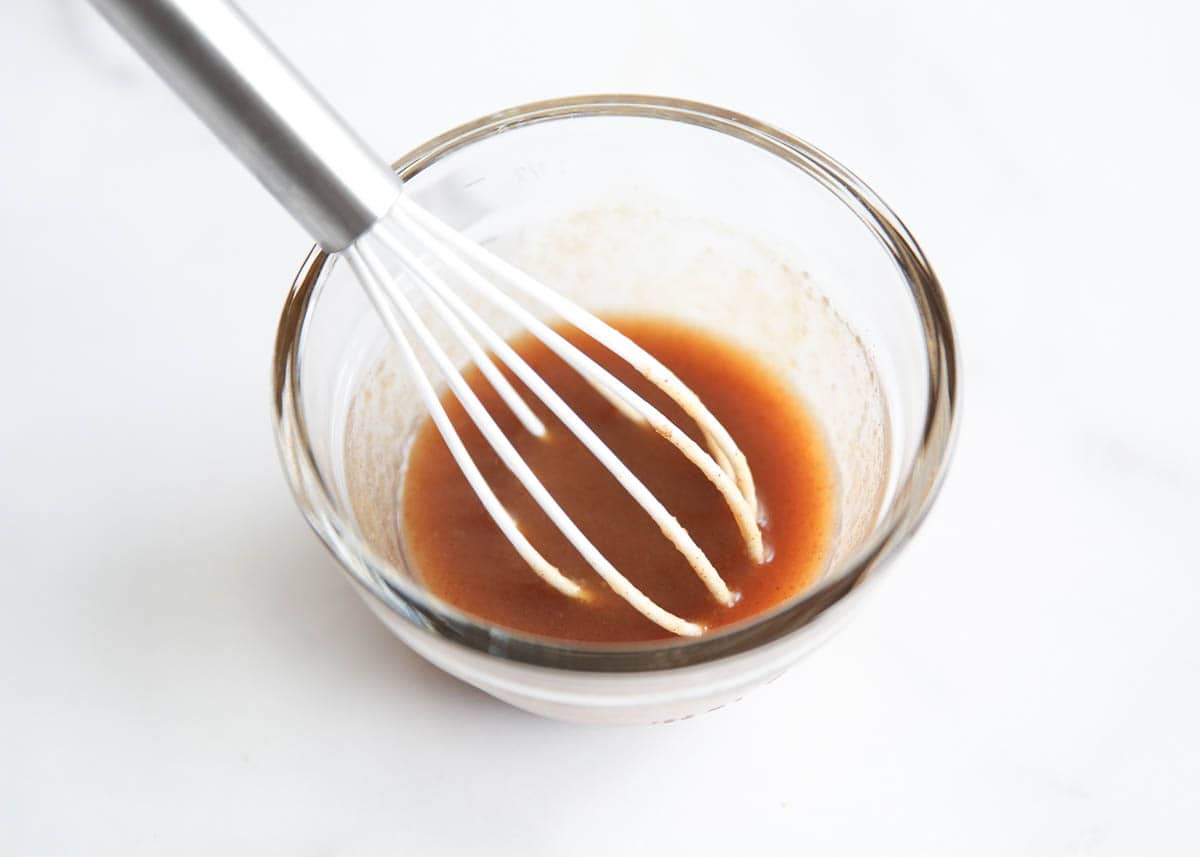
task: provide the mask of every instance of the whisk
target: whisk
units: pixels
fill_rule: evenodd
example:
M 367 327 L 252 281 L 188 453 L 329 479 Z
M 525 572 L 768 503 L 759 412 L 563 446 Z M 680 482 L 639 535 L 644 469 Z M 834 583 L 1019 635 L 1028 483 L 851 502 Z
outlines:
M 659 361 L 611 326 L 439 220 L 403 194 L 402 182 L 329 107 L 240 11 L 225 0 L 92 0 L 93 4 L 176 91 L 326 251 L 347 261 L 402 355 L 424 403 L 462 473 L 498 528 L 535 574 L 565 597 L 587 599 L 587 590 L 555 567 L 529 542 L 481 474 L 456 431 L 418 354 L 419 347 L 498 456 L 587 563 L 612 590 L 656 625 L 681 636 L 699 636 L 704 627 L 667 611 L 632 584 L 581 531 L 525 462 L 485 408 L 410 299 L 417 294 L 464 350 L 525 430 L 543 438 L 548 429 L 495 364 L 497 359 L 597 458 L 679 551 L 718 603 L 731 606 L 737 598 L 683 526 L 571 408 L 481 317 L 464 295 L 494 306 L 555 352 L 625 416 L 644 423 L 675 448 L 715 486 L 735 520 L 750 558 L 761 564 L 764 552 L 753 479 L 744 454 L 696 395 Z M 523 305 L 512 293 L 543 307 L 606 347 L 674 401 L 697 426 L 707 449 Z

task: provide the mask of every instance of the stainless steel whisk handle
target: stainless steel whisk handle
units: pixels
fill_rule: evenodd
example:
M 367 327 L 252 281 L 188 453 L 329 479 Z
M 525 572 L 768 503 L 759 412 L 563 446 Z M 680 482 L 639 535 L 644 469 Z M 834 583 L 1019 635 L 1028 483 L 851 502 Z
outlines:
M 334 253 L 348 246 L 391 208 L 401 191 L 401 182 L 384 160 L 375 154 L 310 86 L 243 13 L 227 0 L 90 0 L 98 10 L 215 133 L 323 248 Z

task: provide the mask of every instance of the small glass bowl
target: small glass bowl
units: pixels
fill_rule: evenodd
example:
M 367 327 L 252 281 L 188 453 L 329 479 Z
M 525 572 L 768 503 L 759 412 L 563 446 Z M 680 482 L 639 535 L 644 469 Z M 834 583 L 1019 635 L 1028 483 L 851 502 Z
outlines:
M 439 667 L 513 705 L 553 718 L 592 722 L 654 722 L 683 718 L 721 706 L 777 675 L 835 631 L 865 586 L 914 532 L 932 502 L 946 468 L 954 434 L 957 388 L 954 337 L 943 294 L 926 258 L 901 222 L 859 179 L 823 153 L 778 129 L 724 109 L 675 99 L 620 95 L 566 98 L 515 107 L 457 128 L 411 151 L 394 165 L 409 195 L 437 215 L 593 311 L 666 315 L 714 330 L 759 355 L 790 381 L 824 424 L 840 478 L 839 529 L 826 571 L 815 585 L 768 613 L 700 638 L 624 646 L 580 645 L 519 634 L 464 614 L 425 591 L 406 561 L 397 526 L 406 441 L 424 416 L 384 331 L 345 266 L 314 248 L 300 269 L 284 307 L 277 336 L 273 379 L 277 439 L 288 478 L 302 511 L 374 612 L 411 647 Z

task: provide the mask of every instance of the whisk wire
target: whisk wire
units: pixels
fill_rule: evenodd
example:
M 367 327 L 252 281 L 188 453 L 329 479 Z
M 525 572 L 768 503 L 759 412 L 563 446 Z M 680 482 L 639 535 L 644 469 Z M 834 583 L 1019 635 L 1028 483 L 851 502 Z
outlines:
M 423 402 L 461 471 L 490 516 L 517 552 L 538 576 L 559 592 L 570 597 L 579 597 L 583 591 L 579 584 L 569 579 L 539 553 L 518 529 L 515 522 L 493 492 L 456 432 L 404 331 L 388 304 L 383 284 L 387 282 L 387 276 L 378 261 L 369 258 L 358 247 L 348 247 L 341 254 L 347 259 L 392 338 L 400 349 L 416 383 Z
M 424 242 L 429 252 L 476 291 L 515 318 L 540 340 L 584 377 L 622 399 L 648 422 L 657 433 L 674 446 L 718 489 L 734 517 L 752 559 L 756 562 L 763 562 L 762 538 L 757 519 L 757 507 L 749 502 L 730 475 L 684 431 L 579 349 L 498 288 L 477 270 L 432 236 Z M 423 211 L 420 223 L 401 218 L 400 229 L 420 232 L 424 222 L 437 220 Z M 395 250 L 404 247 L 396 235 L 380 229 L 380 238 Z M 493 260 L 497 258 L 450 230 L 465 244 L 471 246 L 479 257 Z M 726 430 L 710 417 L 713 425 L 701 424 L 715 435 Z M 734 460 L 745 457 L 734 445 Z M 724 603 L 733 603 L 725 600 L 710 586 L 710 591 Z M 594 318 L 576 307 L 585 317 Z M 411 208 L 416 206 L 405 206 L 404 214 Z M 565 305 L 575 307 L 566 300 Z
M 388 287 L 388 274 L 375 253 L 360 240 L 350 255 L 352 262 L 356 256 L 362 264 L 361 271 L 371 282 L 372 298 L 381 314 L 391 321 L 388 329 L 403 332 L 396 320 L 397 313 L 437 366 L 445 381 L 476 426 L 504 463 L 564 536 L 613 591 L 653 622 L 674 633 L 684 636 L 696 636 L 703 632 L 703 627 L 667 611 L 635 587 L 588 539 L 552 496 L 512 445 L 399 289 Z M 462 442 L 447 416 L 444 421 L 435 423 L 446 442 L 462 448 Z M 501 504 L 501 516 L 510 526 L 501 528 L 512 541 L 510 532 L 515 531 L 524 543 L 529 544 Z M 431 385 L 414 352 L 409 367 L 424 380 L 423 388 L 428 388 L 433 396 Z M 558 569 L 551 566 L 555 575 L 579 587 L 564 577 Z M 494 499 L 494 493 L 486 486 L 487 495 Z
M 664 535 L 687 560 L 711 594 L 722 604 L 727 606 L 735 602 L 735 597 L 708 558 L 678 521 L 643 483 L 556 392 L 459 297 L 452 291 L 441 277 L 402 246 L 395 246 L 397 253 L 412 272 L 435 306 L 447 304 L 492 348 L 501 360 L 601 463 L 643 510 L 649 514 Z
M 392 215 L 400 211 L 437 238 L 456 249 L 472 262 L 539 301 L 623 359 L 674 401 L 697 423 L 708 438 L 723 451 L 730 463 L 740 490 L 750 508 L 757 509 L 756 493 L 752 475 L 744 456 L 726 429 L 708 410 L 699 397 L 659 361 L 623 334 L 518 268 L 486 250 L 406 197 L 401 196 L 392 210 Z M 431 249 L 438 249 L 438 242 L 431 242 Z

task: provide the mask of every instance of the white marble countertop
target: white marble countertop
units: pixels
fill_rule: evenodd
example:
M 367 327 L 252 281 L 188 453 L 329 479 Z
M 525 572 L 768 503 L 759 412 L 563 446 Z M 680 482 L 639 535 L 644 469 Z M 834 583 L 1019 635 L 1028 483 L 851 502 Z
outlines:
M 602 4 L 527 3 L 501 12 L 458 0 L 435 4 L 247 0 L 246 6 L 379 147 L 397 153 L 451 125 L 508 104 L 581 91 L 652 91 L 721 103 L 792 129 L 853 167 L 900 213 L 936 264 L 957 319 L 965 368 L 965 412 L 956 462 L 935 512 L 847 631 L 784 678 L 727 710 L 670 727 L 577 728 L 528 717 L 438 673 L 391 638 L 353 594 L 293 506 L 272 447 L 267 379 L 276 315 L 306 239 L 86 9 L 75 2 L 10 2 L 0 31 L 3 279 L 0 315 L 0 558 L 0 853 L 7 855 L 266 854 L 604 855 L 627 854 L 1185 855 L 1200 852 L 1200 562 L 1189 540 L 1200 517 L 1197 228 L 1200 77 L 1195 9 L 1179 3 L 677 3 L 618 0 Z

